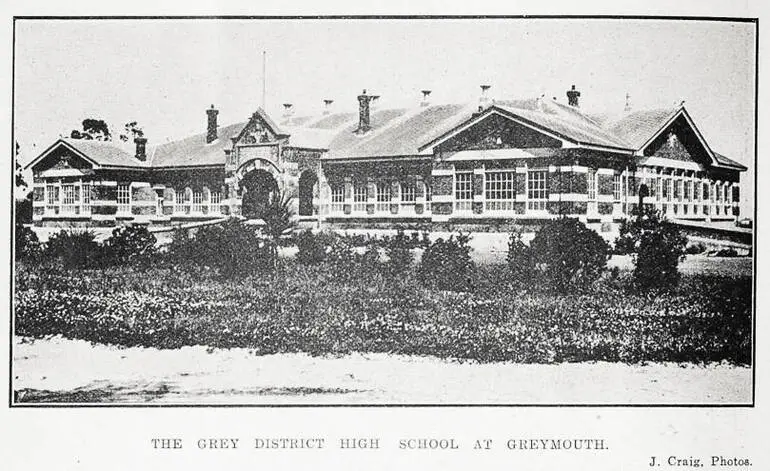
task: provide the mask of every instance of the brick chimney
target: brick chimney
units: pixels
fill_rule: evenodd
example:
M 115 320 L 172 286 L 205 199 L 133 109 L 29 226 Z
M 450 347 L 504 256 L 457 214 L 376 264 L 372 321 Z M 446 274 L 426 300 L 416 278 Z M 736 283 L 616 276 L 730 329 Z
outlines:
M 283 119 L 283 123 L 288 123 L 291 119 L 293 112 L 292 108 L 294 104 L 288 103 L 284 103 L 283 106 L 284 110 Z
M 324 104 L 324 108 L 323 115 L 329 115 L 331 112 L 331 107 L 334 101 L 335 100 L 329 99 L 325 99 L 323 100 Z
M 569 89 L 566 93 L 568 100 L 568 105 L 575 107 L 579 107 L 579 98 L 581 94 L 580 91 L 576 90 L 576 86 L 573 84 L 570 91 Z
M 429 97 L 431 93 L 431 90 L 421 90 L 421 92 L 423 96 L 423 98 L 420 104 L 421 107 L 425 107 L 429 106 L 430 102 Z
M 370 102 L 375 98 L 371 95 L 368 95 L 365 88 L 360 96 L 357 97 L 359 104 L 359 123 L 358 128 L 353 132 L 357 134 L 363 134 L 367 132 L 371 129 L 370 122 Z
M 134 142 L 136 147 L 136 151 L 135 156 L 138 160 L 142 161 L 146 161 L 147 157 L 146 152 L 146 147 L 147 139 L 143 137 L 135 137 Z
M 208 118 L 207 129 L 206 144 L 210 143 L 217 139 L 217 127 L 218 129 L 217 120 L 218 110 L 214 108 L 213 103 L 210 108 L 206 110 L 207 118 Z
M 479 111 L 483 111 L 483 109 L 487 108 L 491 104 L 491 100 L 489 97 L 488 92 L 492 85 L 480 85 L 481 91 L 481 95 L 479 99 Z

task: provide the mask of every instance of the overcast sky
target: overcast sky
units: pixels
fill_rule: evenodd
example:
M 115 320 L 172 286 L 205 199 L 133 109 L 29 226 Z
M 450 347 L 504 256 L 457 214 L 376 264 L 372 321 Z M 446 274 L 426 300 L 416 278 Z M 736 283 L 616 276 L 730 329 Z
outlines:
M 282 102 L 294 103 L 297 115 L 320 113 L 323 98 L 334 99 L 336 110 L 356 110 L 356 96 L 364 88 L 381 96 L 381 107 L 416 106 L 422 89 L 431 89 L 433 102 L 466 102 L 478 99 L 480 83 L 491 84 L 494 98 L 531 97 L 545 94 L 566 102 L 565 91 L 573 82 L 582 93 L 581 107 L 590 112 L 621 112 L 628 92 L 633 108 L 670 106 L 682 100 L 713 149 L 751 167 L 751 171 L 743 178 L 746 198 L 753 190 L 754 112 L 755 37 L 753 24 L 697 21 L 510 19 L 498 20 L 120 20 L 17 21 L 15 59 L 15 136 L 27 157 L 50 145 L 61 134 L 67 135 L 86 117 L 105 119 L 116 135 L 125 122 L 137 120 L 153 144 L 205 131 L 205 107 L 216 104 L 221 125 L 245 120 L 262 102 L 262 51 L 267 51 L 267 111 L 278 118 Z

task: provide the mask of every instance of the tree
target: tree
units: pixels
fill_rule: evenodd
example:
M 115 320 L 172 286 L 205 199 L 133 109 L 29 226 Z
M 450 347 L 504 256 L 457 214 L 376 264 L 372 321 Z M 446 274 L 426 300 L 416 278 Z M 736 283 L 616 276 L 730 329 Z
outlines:
M 290 234 L 295 224 L 293 218 L 293 212 L 290 206 L 292 200 L 288 195 L 281 191 L 274 191 L 271 195 L 267 205 L 261 217 L 264 221 L 263 232 L 268 238 L 269 248 L 274 264 L 277 264 L 278 246 L 281 238 L 286 235 Z
M 22 167 L 19 162 L 19 158 L 20 146 L 17 140 L 15 143 L 15 186 L 22 191 L 28 187 L 23 177 L 22 171 Z
M 109 141 L 112 139 L 108 126 L 104 120 L 98 119 L 88 118 L 83 120 L 82 125 L 82 131 L 76 129 L 72 130 L 70 137 L 74 139 Z
M 119 139 L 125 142 L 130 139 L 132 140 L 138 137 L 143 137 L 144 134 L 142 129 L 138 125 L 136 121 L 132 121 L 124 125 L 125 132 L 120 134 Z

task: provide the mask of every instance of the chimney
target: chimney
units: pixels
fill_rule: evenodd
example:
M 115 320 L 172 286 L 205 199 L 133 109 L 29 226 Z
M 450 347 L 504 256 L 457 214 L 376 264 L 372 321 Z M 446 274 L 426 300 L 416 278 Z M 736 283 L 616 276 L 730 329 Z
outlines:
M 206 112 L 208 119 L 206 143 L 210 143 L 217 139 L 217 116 L 219 112 L 216 108 L 215 110 L 213 103 L 210 108 L 206 110 Z
M 146 152 L 146 147 L 147 139 L 143 137 L 137 137 L 133 140 L 136 146 L 136 152 L 135 156 L 138 160 L 142 161 L 146 161 L 147 157 Z M 215 128 L 215 134 L 216 132 L 216 126 Z
M 323 100 L 324 104 L 324 108 L 323 115 L 329 115 L 331 112 L 331 105 L 333 104 L 334 100 L 329 99 L 325 99 Z
M 423 96 L 422 102 L 420 104 L 421 107 L 426 107 L 430 105 L 429 97 L 431 93 L 431 90 L 421 90 L 421 92 Z
M 363 134 L 371 129 L 370 122 L 370 102 L 373 100 L 373 96 L 367 94 L 366 89 L 364 89 L 361 95 L 360 94 L 357 98 L 359 102 L 359 123 L 358 128 L 353 132 L 359 134 Z
M 492 103 L 488 95 L 488 91 L 491 87 L 491 85 L 481 85 L 481 95 L 479 99 L 479 112 L 486 108 Z
M 576 90 L 576 86 L 573 84 L 570 91 L 569 89 L 566 93 L 568 100 L 568 105 L 575 107 L 579 107 L 579 99 L 581 92 Z
M 283 106 L 284 109 L 283 120 L 284 123 L 288 123 L 290 120 L 292 116 L 292 109 L 293 105 L 290 103 L 284 103 Z

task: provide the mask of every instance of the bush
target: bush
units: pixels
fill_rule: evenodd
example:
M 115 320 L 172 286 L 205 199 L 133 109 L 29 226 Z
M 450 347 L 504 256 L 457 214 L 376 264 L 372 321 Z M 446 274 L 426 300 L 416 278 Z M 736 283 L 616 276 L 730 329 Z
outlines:
M 260 271 L 269 270 L 275 266 L 274 252 L 266 242 L 258 236 L 254 228 L 244 224 L 236 218 L 230 218 L 225 222 L 213 225 L 203 226 L 191 237 L 183 230 L 176 231 L 168 248 L 168 258 L 172 263 L 183 266 L 191 266 L 206 267 L 216 270 L 219 275 L 228 278 L 243 277 Z
M 28 260 L 32 260 L 38 257 L 42 250 L 42 246 L 35 232 L 30 228 L 18 222 L 15 225 L 15 230 L 14 234 L 15 238 L 14 246 L 15 250 L 15 258 L 17 261 Z
M 475 287 L 477 274 L 475 265 L 470 256 L 469 235 L 459 234 L 456 238 L 453 234 L 448 240 L 440 238 L 430 244 L 424 251 L 418 271 L 418 277 L 426 287 L 433 289 L 455 291 L 470 291 Z
M 99 265 L 102 258 L 102 247 L 95 239 L 95 234 L 90 231 L 61 231 L 52 235 L 49 239 L 46 245 L 44 256 L 57 261 L 61 263 L 64 268 L 91 268 Z
M 130 226 L 122 226 L 114 229 L 110 238 L 104 245 L 104 262 L 114 265 L 120 265 L 135 262 L 149 262 L 149 258 L 153 256 L 156 252 L 156 245 L 157 239 L 145 226 L 134 225 Z
M 691 255 L 700 254 L 705 252 L 706 251 L 706 247 L 704 244 L 700 243 L 694 243 L 686 246 L 685 251 L 686 254 Z
M 294 243 L 296 244 L 298 251 L 295 259 L 301 264 L 306 265 L 312 265 L 324 262 L 327 257 L 327 249 L 331 244 L 334 235 L 325 233 L 316 234 L 309 230 L 305 230 L 294 235 Z
M 585 289 L 598 279 L 605 267 L 610 255 L 610 247 L 596 232 L 588 228 L 577 219 L 561 217 L 546 223 L 536 235 L 529 247 L 529 254 L 538 282 L 545 286 L 561 292 L 571 289 Z
M 420 242 L 417 237 L 417 233 L 412 233 L 411 237 L 406 236 L 403 230 L 399 229 L 396 235 L 387 239 L 384 244 L 386 256 L 388 257 L 387 267 L 389 272 L 393 274 L 402 274 L 409 269 L 414 259 L 414 255 L 411 250 Z
M 616 246 L 620 245 L 628 248 L 632 252 L 635 266 L 633 274 L 636 285 L 640 288 L 645 290 L 659 288 L 668 289 L 675 285 L 679 279 L 678 265 L 684 254 L 687 241 L 686 236 L 673 224 L 661 218 L 660 213 L 653 209 L 647 209 L 637 217 L 622 222 Z
M 508 245 L 507 264 L 509 273 L 513 282 L 519 285 L 525 283 L 530 280 L 533 273 L 532 262 L 529 249 L 523 242 L 520 232 L 515 232 L 510 234 Z

